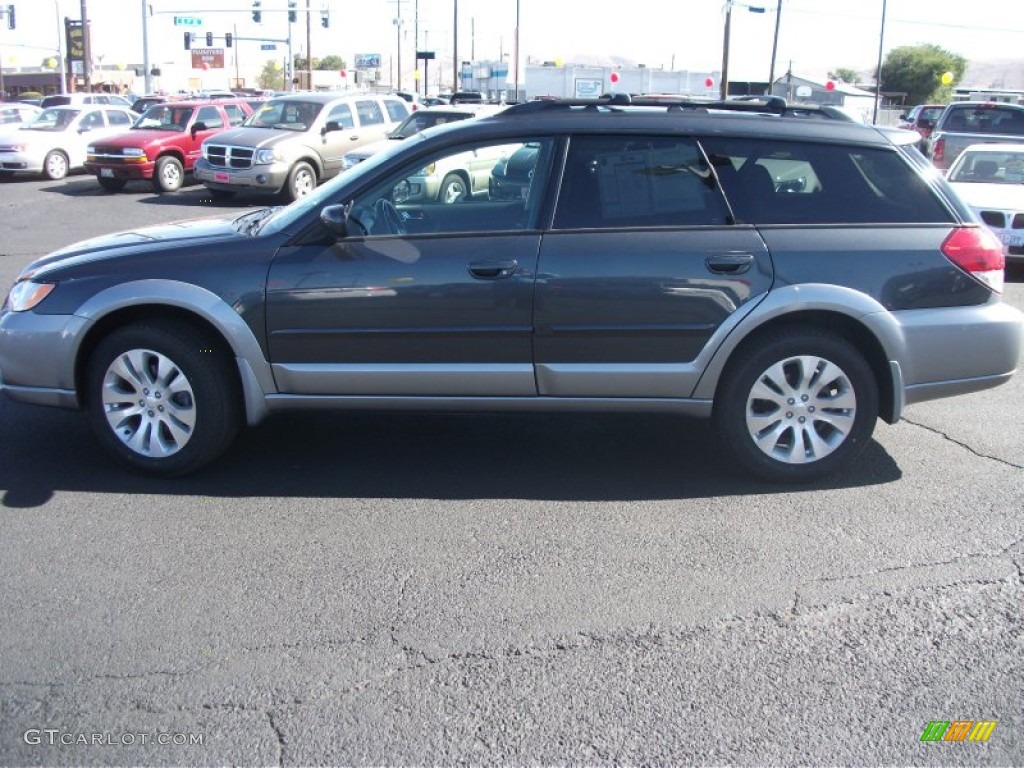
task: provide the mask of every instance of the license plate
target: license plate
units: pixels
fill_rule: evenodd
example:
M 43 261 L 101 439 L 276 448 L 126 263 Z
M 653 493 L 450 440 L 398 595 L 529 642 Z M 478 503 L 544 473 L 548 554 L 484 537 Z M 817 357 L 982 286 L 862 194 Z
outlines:
M 1000 238 L 1005 245 L 1011 247 L 1017 247 L 1024 246 L 1024 234 L 1001 233 Z
M 113 178 L 114 174 L 112 169 L 106 168 L 100 168 L 100 176 L 104 177 Z
M 230 174 L 225 172 L 215 172 L 214 177 L 215 182 L 230 182 L 231 178 Z

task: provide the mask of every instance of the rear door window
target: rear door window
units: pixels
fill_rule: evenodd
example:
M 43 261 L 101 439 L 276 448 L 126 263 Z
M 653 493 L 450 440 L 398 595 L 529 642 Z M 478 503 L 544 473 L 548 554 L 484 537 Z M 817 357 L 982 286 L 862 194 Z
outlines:
M 385 120 L 382 109 L 376 100 L 370 99 L 356 101 L 355 104 L 360 126 L 365 126 L 383 124 Z
M 404 100 L 392 99 L 385 99 L 384 104 L 389 116 L 390 122 L 400 122 L 406 118 L 409 114 L 409 110 L 407 104 Z
M 336 122 L 341 129 L 350 129 L 354 128 L 354 119 L 352 113 L 351 106 L 346 103 L 338 104 L 331 108 L 327 118 L 327 122 Z
M 726 224 L 728 220 L 728 211 L 714 184 L 709 166 L 695 141 L 687 138 L 628 136 L 573 137 L 569 148 L 562 185 L 556 208 L 554 225 L 556 229 L 578 229 Z

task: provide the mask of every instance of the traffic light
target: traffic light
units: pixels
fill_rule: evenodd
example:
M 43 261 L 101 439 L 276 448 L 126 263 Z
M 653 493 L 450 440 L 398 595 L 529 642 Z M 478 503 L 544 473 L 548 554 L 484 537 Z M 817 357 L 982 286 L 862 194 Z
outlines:
M 262 14 L 260 9 L 261 5 L 260 0 L 254 0 L 253 4 L 252 17 L 253 22 L 257 23 L 261 23 Z
M 12 30 L 16 28 L 15 5 L 10 3 L 7 7 L 7 23 L 8 29 Z
M 213 47 L 213 32 L 206 32 L 206 47 Z
M 328 13 L 324 12 L 321 18 L 321 24 L 324 29 L 329 28 L 329 17 Z
M 288 19 L 289 23 L 295 23 L 297 20 L 297 14 L 295 10 L 296 2 L 293 0 L 289 0 L 288 5 L 289 9 L 288 14 Z
M 233 43 L 233 33 L 227 32 L 224 37 L 225 41 L 225 45 L 227 48 L 231 48 Z
M 185 50 L 190 50 L 191 46 L 191 33 L 187 31 L 184 34 L 184 46 Z

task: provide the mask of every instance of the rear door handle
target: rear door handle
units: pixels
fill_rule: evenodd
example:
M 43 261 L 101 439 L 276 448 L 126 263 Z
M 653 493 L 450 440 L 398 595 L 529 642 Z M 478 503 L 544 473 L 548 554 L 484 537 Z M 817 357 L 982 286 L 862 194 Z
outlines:
M 500 279 L 510 277 L 516 272 L 518 265 L 517 260 L 499 260 L 497 261 L 486 261 L 476 262 L 469 264 L 468 268 L 471 274 L 475 277 L 483 279 Z
M 706 261 L 706 265 L 709 271 L 722 274 L 739 274 L 744 273 L 749 270 L 754 261 L 754 255 L 750 253 L 724 253 L 707 257 Z

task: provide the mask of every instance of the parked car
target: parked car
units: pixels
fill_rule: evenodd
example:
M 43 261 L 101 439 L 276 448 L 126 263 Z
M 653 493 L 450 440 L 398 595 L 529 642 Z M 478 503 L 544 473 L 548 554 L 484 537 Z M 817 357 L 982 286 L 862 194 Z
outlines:
M 43 109 L 55 106 L 76 106 L 96 104 L 122 107 L 126 109 L 131 109 L 133 101 L 116 94 L 100 93 L 71 93 L 67 94 L 52 94 L 44 97 L 40 105 Z
M 954 102 L 947 106 L 940 117 L 930 138 L 929 152 L 933 163 L 938 169 L 947 170 L 967 146 L 983 143 L 1015 143 L 1024 141 L 1024 106 L 1004 103 L 988 102 Z
M 157 193 L 176 191 L 181 187 L 187 174 L 191 173 L 200 154 L 203 141 L 233 126 L 239 125 L 254 111 L 244 99 L 215 101 L 185 101 L 160 104 L 149 108 L 126 132 L 93 142 L 88 146 L 85 168 L 88 173 L 95 175 L 100 186 L 110 191 L 119 191 L 131 180 L 149 180 Z
M 907 113 L 900 115 L 900 120 L 898 127 L 905 129 L 917 131 L 923 139 L 928 139 L 931 135 L 937 120 L 945 109 L 945 105 L 939 104 L 922 104 L 914 107 Z
M 0 132 L 8 132 L 11 130 L 15 130 L 32 121 L 42 111 L 40 107 L 28 104 L 20 103 L 0 103 Z
M 80 106 L 60 106 L 43 109 L 33 121 L 14 132 L 0 137 L 0 173 L 10 174 L 39 173 L 52 180 L 63 179 L 70 171 L 82 168 L 85 164 L 87 143 L 127 130 L 139 115 L 125 108 L 94 104 Z
M 709 418 L 726 466 L 742 475 L 803 483 L 841 470 L 868 444 L 878 418 L 895 423 L 913 403 L 991 388 L 1014 376 L 1024 339 L 1021 313 L 1001 301 L 1004 258 L 1000 243 L 911 145 L 918 137 L 847 122 L 691 110 L 588 106 L 551 101 L 516 105 L 494 116 L 431 129 L 373 157 L 291 204 L 115 234 L 64 248 L 26 265 L 0 311 L 0 382 L 15 401 L 83 409 L 100 444 L 130 468 L 163 475 L 188 473 L 216 459 L 244 424 L 256 424 L 269 413 L 322 408 L 470 411 L 651 411 Z M 530 185 L 514 199 L 478 198 L 452 206 L 430 199 L 406 203 L 402 191 L 426 166 L 484 148 L 535 149 Z
M 203 142 L 202 155 L 195 165 L 195 176 L 217 195 L 231 195 L 241 190 L 280 195 L 289 202 L 310 193 L 318 184 L 340 173 L 343 154 L 362 145 L 381 139 L 410 113 L 409 105 L 398 96 L 386 95 L 307 92 L 271 98 L 240 127 L 220 134 Z
M 132 111 L 142 114 L 148 109 L 153 106 L 164 103 L 170 100 L 167 96 L 159 95 L 147 95 L 136 98 L 133 102 L 131 107 Z
M 949 170 L 947 177 L 955 191 L 999 238 L 1004 245 L 1007 263 L 1024 263 L 1024 143 L 1011 144 L 982 144 L 969 146 L 962 152 Z

